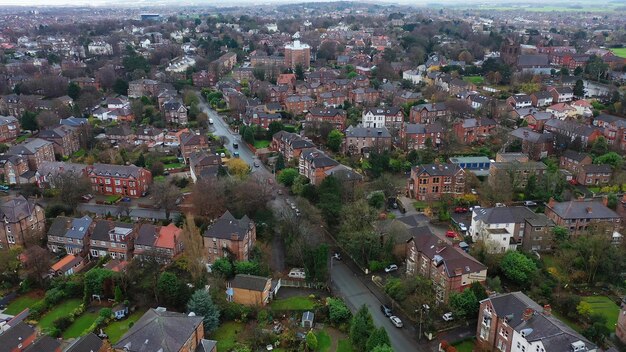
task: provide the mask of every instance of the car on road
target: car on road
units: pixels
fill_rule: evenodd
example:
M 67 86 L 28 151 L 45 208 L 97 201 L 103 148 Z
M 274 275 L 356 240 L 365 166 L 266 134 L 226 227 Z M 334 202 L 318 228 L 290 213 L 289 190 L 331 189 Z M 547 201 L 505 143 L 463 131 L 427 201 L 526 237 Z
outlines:
M 475 210 L 479 209 L 482 207 L 480 206 L 476 205 L 478 206 L 473 206 L 469 208 L 469 211 L 472 212 Z
M 495 207 L 506 207 L 506 204 L 502 203 L 497 203 L 496 202 Z
M 257 168 L 259 167 L 259 164 L 255 161 L 254 160 L 253 165 L 256 169 Z
M 208 121 L 208 123 L 212 125 L 214 122 L 212 118 L 209 118 Z
M 4 191 L 8 191 L 9 190 L 9 186 L 7 185 L 0 185 L 0 190 Z
M 457 237 L 456 236 L 456 233 L 454 231 L 450 230 L 449 230 L 447 231 L 446 232 L 446 237 L 453 238 Z
M 475 189 L 471 189 L 470 192 L 471 194 L 476 195 L 478 194 L 477 190 Z
M 524 201 L 524 206 L 530 207 L 531 206 L 537 206 L 537 203 L 533 201 Z
M 459 223 L 458 225 L 460 230 L 463 232 L 466 232 L 467 230 L 467 226 L 463 223 Z
M 89 201 L 95 197 L 91 194 L 86 194 L 81 197 L 84 201 Z
M 221 154 L 220 152 L 220 157 L 223 158 L 227 157 L 226 156 L 226 155 L 223 151 Z
M 389 317 L 389 318 L 395 327 L 396 326 L 397 328 L 401 328 L 403 327 L 403 323 L 400 318 L 399 318 L 396 316 Z
M 456 207 L 454 211 L 456 213 L 464 213 L 468 212 L 468 208 L 464 207 Z
M 239 158 L 239 153 L 238 152 L 234 152 L 233 155 L 235 158 Z
M 291 205 L 290 206 L 292 210 L 296 210 L 296 206 L 295 203 L 291 203 Z
M 238 147 L 238 143 L 237 142 L 233 142 L 233 148 L 237 149 Z
M 392 272 L 398 270 L 398 266 L 395 264 L 391 264 L 384 269 L 386 273 Z
M 341 254 L 338 252 L 334 252 L 333 257 L 332 255 L 332 259 L 333 259 L 341 261 L 342 257 L 341 259 Z
M 132 199 L 128 197 L 124 197 L 120 200 L 123 202 L 130 202 L 131 200 Z
M 389 317 L 393 316 L 393 314 L 392 309 L 385 305 L 381 305 L 380 307 L 381 311 L 385 317 Z
M 454 319 L 453 314 L 452 312 L 448 312 L 446 313 L 442 316 L 443 320 L 448 322 L 453 320 Z

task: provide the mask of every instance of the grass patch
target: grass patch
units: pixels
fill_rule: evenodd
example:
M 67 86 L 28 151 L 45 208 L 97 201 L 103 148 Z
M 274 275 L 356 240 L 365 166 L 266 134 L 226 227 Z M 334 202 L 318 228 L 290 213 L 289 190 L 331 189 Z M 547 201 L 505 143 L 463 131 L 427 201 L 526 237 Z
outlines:
M 110 196 L 106 196 L 105 201 L 106 204 L 113 204 L 119 201 L 122 197 L 121 195 L 108 195 Z
M 217 351 L 230 351 L 234 347 L 237 342 L 237 338 L 239 334 L 245 330 L 244 324 L 235 322 L 226 322 L 219 327 L 216 331 L 212 333 L 211 338 L 217 341 Z
M 64 302 L 56 306 L 52 309 L 39 320 L 38 325 L 43 331 L 49 330 L 53 328 L 54 321 L 61 317 L 69 315 L 73 311 L 81 305 L 82 300 L 78 299 L 72 299 Z
M 340 352 L 354 352 L 354 349 L 349 339 L 343 339 L 338 342 L 337 350 L 335 351 Z
M 117 343 L 125 333 L 129 330 L 131 321 L 134 324 L 146 311 L 137 311 L 132 314 L 126 319 L 118 321 L 113 322 L 107 326 L 103 331 L 108 335 L 109 341 L 113 344 Z
M 181 163 L 171 163 L 169 164 L 165 164 L 164 167 L 165 170 L 172 169 L 179 169 L 183 167 L 183 164 Z
M 162 175 L 157 176 L 153 177 L 153 182 L 162 182 L 166 181 L 166 177 Z
M 314 301 L 307 297 L 303 296 L 295 296 L 290 298 L 275 300 L 272 302 L 271 307 L 274 310 L 296 310 L 300 311 L 307 310 L 312 310 L 315 305 Z
M 26 134 L 21 136 L 20 135 L 17 139 L 16 137 L 15 144 L 16 144 L 24 142 L 26 139 L 31 137 L 33 135 L 31 134 Z
M 86 155 L 86 150 L 81 148 L 72 155 L 72 158 L 80 158 Z
M 484 77 L 480 76 L 466 76 L 462 78 L 464 79 L 463 80 L 471 83 L 475 85 L 479 85 L 484 83 Z
M 467 340 L 453 345 L 457 350 L 459 352 L 473 352 L 475 345 L 475 344 L 473 340 Z
M 582 327 L 575 322 L 564 316 L 558 312 L 554 310 L 552 310 L 552 314 L 571 328 L 577 332 L 580 333 L 583 331 Z
M 412 203 L 414 208 L 418 211 L 422 211 L 429 206 L 428 205 L 426 202 L 420 201 L 416 201 Z
M 318 347 L 316 351 L 322 352 L 326 352 L 330 350 L 331 344 L 331 339 L 327 332 L 322 330 L 323 331 L 320 331 L 315 334 L 317 338 L 318 342 Z
M 15 299 L 9 304 L 3 314 L 13 315 L 17 315 L 25 309 L 30 307 L 38 301 L 42 299 L 43 295 L 40 293 L 29 293 L 19 297 Z
M 626 58 L 626 48 L 615 48 L 613 49 L 610 50 L 613 52 L 614 56 L 615 55 L 622 58 Z
M 82 336 L 85 332 L 98 317 L 98 313 L 84 313 L 84 314 L 75 319 L 75 320 L 63 333 L 62 337 L 65 339 L 76 338 Z
M 600 314 L 606 318 L 606 327 L 611 331 L 613 331 L 617 322 L 619 314 L 619 307 L 609 298 L 605 296 L 591 296 L 587 297 L 583 297 L 582 300 L 590 304 L 592 308 L 592 314 Z
M 266 140 L 255 140 L 254 144 L 254 148 L 259 149 L 265 148 L 269 147 L 270 143 L 270 141 Z

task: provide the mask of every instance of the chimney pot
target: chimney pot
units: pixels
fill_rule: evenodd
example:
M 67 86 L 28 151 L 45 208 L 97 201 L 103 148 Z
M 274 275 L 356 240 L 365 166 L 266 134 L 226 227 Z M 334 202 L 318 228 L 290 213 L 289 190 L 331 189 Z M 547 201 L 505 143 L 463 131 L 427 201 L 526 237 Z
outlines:
M 608 196 L 606 195 L 605 194 L 602 198 L 602 203 L 606 208 L 608 205 Z
M 523 314 L 522 319 L 523 321 L 527 321 L 533 316 L 534 312 L 535 311 L 531 308 L 530 307 L 526 308 Z
M 551 315 L 551 306 L 550 304 L 546 304 L 545 306 L 544 304 L 544 314 L 547 315 Z

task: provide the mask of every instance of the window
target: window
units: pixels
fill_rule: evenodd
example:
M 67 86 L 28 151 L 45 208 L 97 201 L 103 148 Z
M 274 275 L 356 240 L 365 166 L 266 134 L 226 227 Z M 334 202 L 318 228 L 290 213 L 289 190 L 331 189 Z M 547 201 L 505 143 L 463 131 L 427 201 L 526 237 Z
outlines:
M 17 243 L 15 241 L 15 237 L 13 235 L 7 234 L 7 240 L 9 244 L 13 244 Z
M 118 187 L 121 183 L 122 182 L 118 179 L 115 180 L 115 185 L 118 185 Z
M 91 255 L 94 257 L 98 257 L 98 251 L 94 249 L 95 250 L 91 250 Z

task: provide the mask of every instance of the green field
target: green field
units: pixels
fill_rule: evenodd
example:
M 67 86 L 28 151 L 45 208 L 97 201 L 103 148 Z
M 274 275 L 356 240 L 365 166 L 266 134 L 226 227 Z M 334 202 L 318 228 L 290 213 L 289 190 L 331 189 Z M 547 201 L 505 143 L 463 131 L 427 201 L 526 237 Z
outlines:
M 592 308 L 592 314 L 599 314 L 605 317 L 607 321 L 605 326 L 612 332 L 615 328 L 619 314 L 619 307 L 609 298 L 605 296 L 589 296 L 587 297 L 583 297 L 582 300 L 590 304 Z
M 343 339 L 338 342 L 337 352 L 354 352 L 351 342 L 349 339 Z
M 469 82 L 475 85 L 479 85 L 484 83 L 484 77 L 480 76 L 467 76 L 463 77 L 463 79 L 464 81 Z
M 328 333 L 322 330 L 323 331 L 320 331 L 315 334 L 317 338 L 318 343 L 318 347 L 316 351 L 323 352 L 328 352 L 330 349 L 332 342 L 331 343 L 331 338 Z
M 271 303 L 271 308 L 274 310 L 297 310 L 301 311 L 313 309 L 315 304 L 314 301 L 307 297 L 301 296 L 295 296 L 290 298 L 275 300 Z
M 254 144 L 254 148 L 258 149 L 267 148 L 269 147 L 270 143 L 270 141 L 266 140 L 255 140 Z
M 113 322 L 106 327 L 104 331 L 108 336 L 110 343 L 114 344 L 129 330 L 131 321 L 134 324 L 146 311 L 136 311 L 127 318 L 123 320 Z
M 62 334 L 63 339 L 76 338 L 82 336 L 85 332 L 93 323 L 97 319 L 98 315 L 97 313 L 86 313 L 75 319 L 75 320 Z
M 617 56 L 622 58 L 626 58 L 626 48 L 615 48 L 610 50 Z
M 217 341 L 217 351 L 230 351 L 234 347 L 238 340 L 238 335 L 245 330 L 245 325 L 241 323 L 233 322 L 226 322 L 221 325 L 216 331 L 211 334 L 211 338 Z
M 17 315 L 25 309 L 31 307 L 35 303 L 43 298 L 42 294 L 36 293 L 29 293 L 19 297 L 15 299 L 9 304 L 3 314 L 13 315 Z
M 70 299 L 54 307 L 39 320 L 38 325 L 43 331 L 53 328 L 54 321 L 63 316 L 67 316 L 82 304 L 82 301 L 78 299 Z
M 475 345 L 473 340 L 467 340 L 469 341 L 464 341 L 458 344 L 453 345 L 456 349 L 459 352 L 472 352 L 474 349 Z

